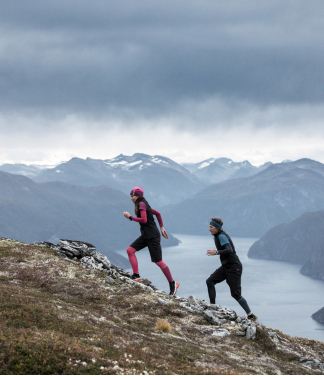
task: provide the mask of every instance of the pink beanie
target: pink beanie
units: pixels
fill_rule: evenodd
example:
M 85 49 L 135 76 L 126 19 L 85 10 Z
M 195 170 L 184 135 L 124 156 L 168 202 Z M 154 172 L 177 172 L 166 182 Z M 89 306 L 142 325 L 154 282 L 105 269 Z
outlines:
M 143 197 L 144 192 L 142 188 L 140 187 L 133 187 L 130 193 L 131 196 Z

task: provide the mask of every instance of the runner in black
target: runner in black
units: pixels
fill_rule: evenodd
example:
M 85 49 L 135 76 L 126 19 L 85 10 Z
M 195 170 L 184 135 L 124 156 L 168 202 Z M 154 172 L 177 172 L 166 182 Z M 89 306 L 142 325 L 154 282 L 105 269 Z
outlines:
M 133 274 L 132 279 L 137 282 L 141 282 L 138 268 L 138 264 L 135 252 L 139 251 L 147 246 L 151 256 L 151 260 L 159 266 L 169 282 L 170 286 L 170 295 L 174 296 L 175 295 L 180 284 L 173 280 L 171 273 L 167 265 L 162 260 L 162 250 L 160 242 L 161 240 L 160 233 L 156 225 L 153 215 L 156 216 L 160 226 L 162 235 L 167 239 L 168 235 L 165 229 L 164 230 L 161 214 L 157 211 L 151 208 L 150 206 L 143 196 L 144 193 L 142 188 L 138 187 L 134 187 L 130 193 L 131 199 L 135 205 L 135 213 L 137 217 L 132 217 L 129 212 L 124 212 L 123 215 L 132 221 L 139 222 L 142 235 L 133 242 L 127 249 L 128 256 L 133 270 Z
M 206 281 L 210 300 L 210 303 L 215 304 L 216 298 L 216 293 L 215 284 L 219 283 L 225 280 L 229 286 L 231 291 L 231 296 L 238 302 L 248 315 L 247 317 L 252 321 L 256 321 L 257 317 L 251 311 L 246 301 L 241 294 L 241 285 L 242 265 L 236 253 L 234 245 L 230 237 L 222 229 L 223 221 L 218 218 L 212 218 L 209 226 L 209 230 L 214 237 L 215 243 L 217 250 L 213 249 L 207 250 L 207 256 L 220 255 L 221 265 Z

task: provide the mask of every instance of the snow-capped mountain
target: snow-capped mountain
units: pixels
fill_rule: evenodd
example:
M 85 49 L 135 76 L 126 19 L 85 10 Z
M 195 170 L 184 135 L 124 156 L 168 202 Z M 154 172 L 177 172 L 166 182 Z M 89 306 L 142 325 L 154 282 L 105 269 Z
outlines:
M 69 161 L 61 164 L 54 168 L 41 171 L 37 176 L 33 178 L 36 182 L 63 181 L 72 184 L 84 186 L 92 186 L 107 185 L 128 194 L 133 186 L 141 186 L 144 190 L 145 196 L 151 204 L 159 207 L 181 201 L 197 192 L 204 186 L 195 175 L 192 174 L 182 166 L 168 158 L 160 156 L 153 156 L 137 153 L 131 156 L 120 155 L 114 158 L 105 160 L 73 158 Z
M 228 158 L 211 158 L 195 164 L 183 164 L 183 167 L 187 168 L 191 172 L 197 176 L 200 180 L 206 184 L 212 184 L 220 182 L 226 180 L 231 179 L 251 176 L 261 171 L 273 163 L 269 162 L 257 167 L 252 165 L 249 161 L 246 160 L 242 162 L 235 162 Z

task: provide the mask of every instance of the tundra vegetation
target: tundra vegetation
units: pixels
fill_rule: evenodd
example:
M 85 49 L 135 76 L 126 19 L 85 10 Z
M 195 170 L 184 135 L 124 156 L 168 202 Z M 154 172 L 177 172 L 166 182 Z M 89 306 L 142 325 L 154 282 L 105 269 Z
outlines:
M 0 370 L 1 374 L 246 374 L 323 374 L 324 343 L 303 338 L 293 338 L 278 331 L 257 324 L 256 338 L 252 340 L 236 334 L 233 325 L 223 324 L 230 334 L 224 337 L 214 335 L 215 327 L 206 321 L 202 313 L 193 313 L 179 305 L 179 300 L 157 291 L 152 292 L 119 278 L 114 279 L 112 284 L 104 283 L 108 274 L 103 270 L 90 269 L 79 263 L 58 257 L 53 250 L 33 245 L 0 239 Z

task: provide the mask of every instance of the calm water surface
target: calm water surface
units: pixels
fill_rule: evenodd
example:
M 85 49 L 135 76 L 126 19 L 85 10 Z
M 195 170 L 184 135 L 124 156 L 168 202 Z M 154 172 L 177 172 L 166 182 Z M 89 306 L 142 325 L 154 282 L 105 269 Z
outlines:
M 269 327 L 278 329 L 287 334 L 318 340 L 324 342 L 324 326 L 312 319 L 311 315 L 324 306 L 324 281 L 317 280 L 304 276 L 299 273 L 301 266 L 284 262 L 248 259 L 247 254 L 250 247 L 257 239 L 251 238 L 233 238 L 237 253 L 243 265 L 242 288 L 242 295 L 247 301 L 252 311 L 259 317 L 259 321 Z M 187 297 L 191 295 L 209 301 L 205 281 L 214 270 L 220 266 L 219 256 L 206 256 L 206 249 L 216 249 L 211 235 L 202 236 L 174 234 L 182 243 L 178 247 L 163 248 L 163 260 L 169 267 L 174 279 L 180 282 L 178 296 Z M 139 269 L 141 276 L 149 279 L 158 288 L 168 292 L 169 287 L 164 275 L 156 265 L 151 262 L 148 249 L 136 253 L 139 264 Z M 225 281 L 223 283 L 216 285 L 216 303 L 224 307 L 233 309 L 240 315 L 245 315 L 244 311 L 236 301 L 231 297 L 229 288 Z M 126 250 L 116 251 L 127 257 Z

